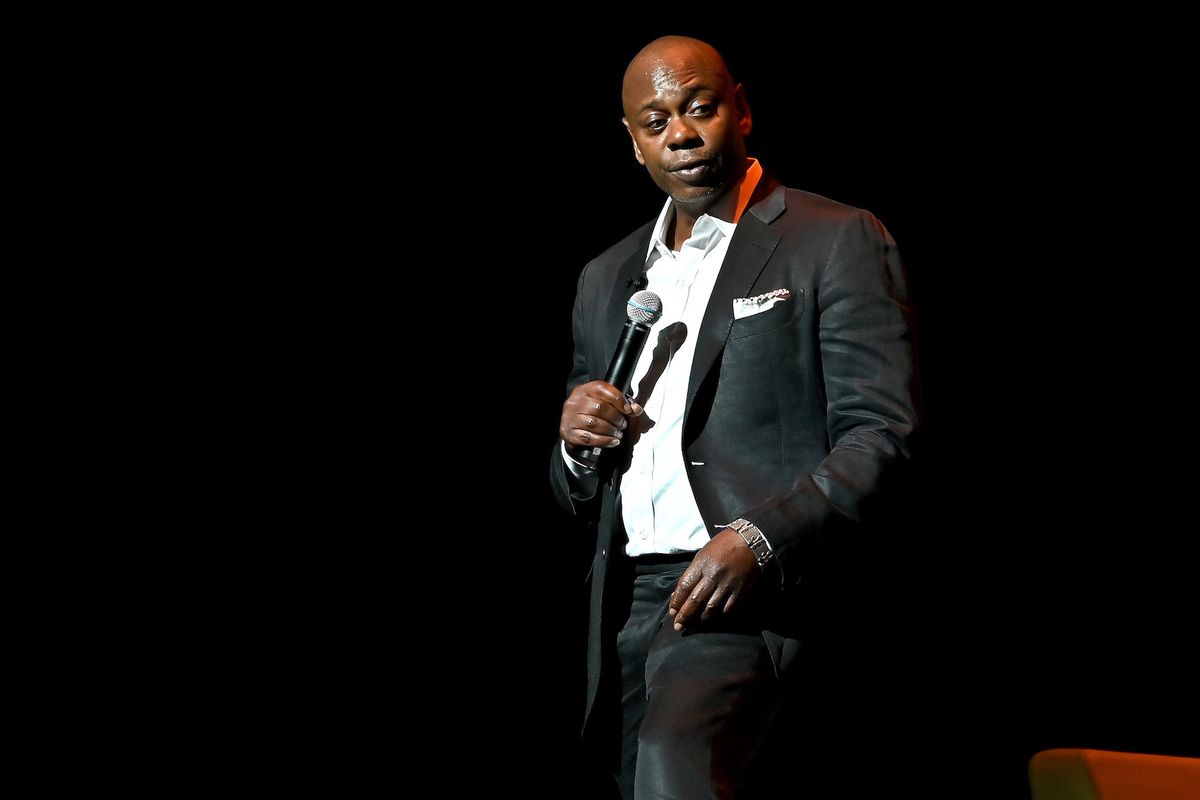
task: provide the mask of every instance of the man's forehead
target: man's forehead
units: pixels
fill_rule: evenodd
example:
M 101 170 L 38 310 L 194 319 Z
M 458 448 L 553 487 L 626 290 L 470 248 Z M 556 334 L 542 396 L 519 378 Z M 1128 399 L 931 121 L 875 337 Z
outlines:
M 720 70 L 702 60 L 658 58 L 644 62 L 640 69 L 632 70 L 627 74 L 623 94 L 625 98 L 639 103 L 657 97 L 681 93 L 699 88 L 716 88 L 721 85 Z
M 648 82 L 656 94 L 675 93 L 681 91 L 683 84 L 695 75 L 696 70 L 687 64 L 672 64 L 660 59 L 652 64 L 647 71 Z

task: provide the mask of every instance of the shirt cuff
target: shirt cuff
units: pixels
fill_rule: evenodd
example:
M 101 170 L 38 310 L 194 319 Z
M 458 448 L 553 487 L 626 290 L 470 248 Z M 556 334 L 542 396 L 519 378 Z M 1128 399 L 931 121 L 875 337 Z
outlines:
M 583 478 L 594 475 L 596 471 L 595 468 L 589 467 L 574 459 L 570 454 L 564 441 L 560 441 L 560 448 L 565 463 L 568 469 L 575 478 Z
M 561 450 L 564 462 L 570 474 L 568 481 L 571 485 L 571 495 L 573 499 L 584 501 L 592 499 L 598 489 L 599 477 L 596 469 L 588 467 L 572 458 L 564 442 L 561 442 Z

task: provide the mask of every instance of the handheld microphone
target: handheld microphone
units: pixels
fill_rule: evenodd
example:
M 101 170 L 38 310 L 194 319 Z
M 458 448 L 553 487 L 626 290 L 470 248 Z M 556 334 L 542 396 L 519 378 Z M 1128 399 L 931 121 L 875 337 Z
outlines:
M 628 395 L 633 373 L 652 326 L 662 316 L 662 301 L 657 294 L 644 290 L 634 294 L 627 303 L 627 319 L 604 380 Z M 574 457 L 589 468 L 594 468 L 604 448 L 593 447 L 589 448 L 575 448 Z

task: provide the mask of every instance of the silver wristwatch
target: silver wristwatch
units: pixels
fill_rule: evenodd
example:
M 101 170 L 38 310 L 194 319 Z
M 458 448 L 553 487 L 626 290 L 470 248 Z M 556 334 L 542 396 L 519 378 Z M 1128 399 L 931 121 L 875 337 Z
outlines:
M 736 531 L 750 548 L 756 557 L 758 565 L 763 568 L 774 558 L 774 554 L 762 532 L 752 523 L 745 519 L 739 518 L 729 523 L 727 527 Z

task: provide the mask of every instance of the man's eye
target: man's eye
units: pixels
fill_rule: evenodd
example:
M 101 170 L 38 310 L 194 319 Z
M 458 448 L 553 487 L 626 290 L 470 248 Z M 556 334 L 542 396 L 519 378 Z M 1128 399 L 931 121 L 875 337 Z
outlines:
M 692 107 L 690 114 L 697 116 L 706 116 L 710 114 L 712 110 L 712 106 L 709 104 L 698 104 Z
M 648 128 L 653 131 L 660 131 L 666 127 L 666 120 L 661 118 L 657 118 L 650 120 L 647 124 Z

